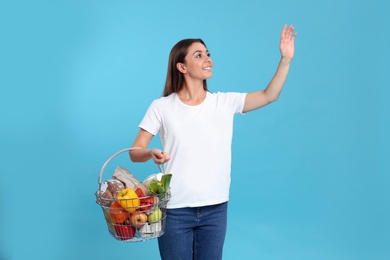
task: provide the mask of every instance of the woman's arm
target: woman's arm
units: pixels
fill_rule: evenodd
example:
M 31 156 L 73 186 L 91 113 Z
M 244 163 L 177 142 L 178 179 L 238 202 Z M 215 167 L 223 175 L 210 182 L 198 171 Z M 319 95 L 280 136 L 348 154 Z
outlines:
M 163 164 L 170 159 L 170 157 L 167 153 L 160 150 L 156 148 L 151 149 L 147 149 L 148 146 L 153 137 L 153 135 L 141 128 L 132 146 L 132 148 L 138 148 L 129 152 L 130 158 L 133 162 L 144 162 L 150 160 L 148 159 L 153 159 L 155 163 L 159 164 Z
M 296 37 L 296 33 L 293 34 L 294 27 L 291 24 L 288 28 L 285 24 L 281 33 L 280 46 L 281 57 L 282 56 L 277 69 L 273 77 L 268 85 L 265 90 L 253 92 L 247 94 L 243 111 L 245 113 L 259 108 L 277 100 L 280 94 L 287 77 L 290 65 L 294 55 L 294 41 Z

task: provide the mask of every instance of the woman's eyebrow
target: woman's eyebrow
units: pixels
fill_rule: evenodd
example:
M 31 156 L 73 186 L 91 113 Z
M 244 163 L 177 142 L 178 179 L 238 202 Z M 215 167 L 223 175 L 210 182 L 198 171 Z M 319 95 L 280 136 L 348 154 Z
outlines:
M 195 51 L 194 51 L 192 55 L 194 55 L 199 52 L 202 53 L 202 50 L 197 50 Z M 207 53 L 209 53 L 209 51 L 207 50 L 204 51 Z

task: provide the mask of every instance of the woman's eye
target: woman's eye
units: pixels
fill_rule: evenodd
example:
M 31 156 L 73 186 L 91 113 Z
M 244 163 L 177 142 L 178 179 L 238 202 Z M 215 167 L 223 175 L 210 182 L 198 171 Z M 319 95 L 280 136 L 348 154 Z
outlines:
M 203 57 L 201 53 L 198 54 L 194 57 L 198 58 L 202 58 Z M 206 53 L 208 54 L 204 54 L 207 55 L 209 57 L 210 57 L 210 53 Z

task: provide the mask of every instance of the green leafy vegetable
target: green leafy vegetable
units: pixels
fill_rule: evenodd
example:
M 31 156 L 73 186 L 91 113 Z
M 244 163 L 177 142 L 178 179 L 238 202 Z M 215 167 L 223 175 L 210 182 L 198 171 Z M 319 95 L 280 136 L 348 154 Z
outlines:
M 149 186 L 149 190 L 151 194 L 156 195 L 164 194 L 168 189 L 170 185 L 171 177 L 172 179 L 172 174 L 164 174 L 161 179 L 161 181 L 158 181 L 154 179 L 150 181 Z

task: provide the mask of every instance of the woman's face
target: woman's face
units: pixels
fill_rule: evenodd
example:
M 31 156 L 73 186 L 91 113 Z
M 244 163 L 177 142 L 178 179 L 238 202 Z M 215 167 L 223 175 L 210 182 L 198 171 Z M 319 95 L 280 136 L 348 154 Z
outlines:
M 203 44 L 199 42 L 195 42 L 189 46 L 188 51 L 183 64 L 181 64 L 182 71 L 180 70 L 183 74 L 187 74 L 187 79 L 189 77 L 195 79 L 203 80 L 208 79 L 212 77 L 212 71 L 213 63 L 211 59 L 208 51 Z

